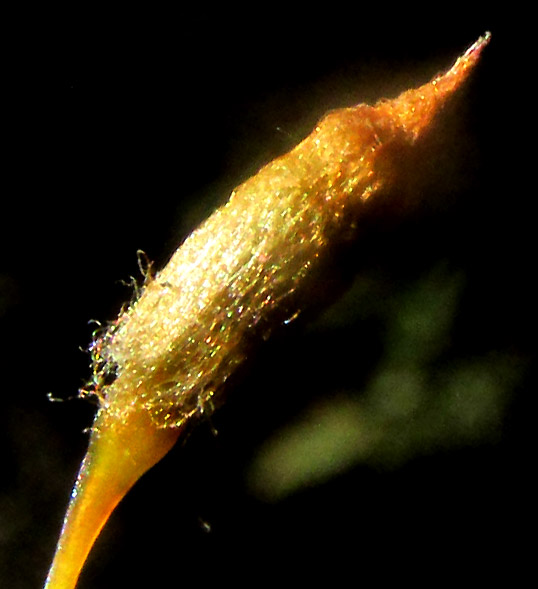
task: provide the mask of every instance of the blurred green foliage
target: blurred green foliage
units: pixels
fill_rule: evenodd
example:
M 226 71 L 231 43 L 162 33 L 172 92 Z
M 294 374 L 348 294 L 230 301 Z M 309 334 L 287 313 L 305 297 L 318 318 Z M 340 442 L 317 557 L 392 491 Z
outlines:
M 249 475 L 250 484 L 256 494 L 268 500 L 277 500 L 303 487 L 318 484 L 362 462 L 384 468 L 396 467 L 414 457 L 456 447 L 491 442 L 500 436 L 504 412 L 521 369 L 520 362 L 506 353 L 502 355 L 491 353 L 475 358 L 451 357 L 450 343 L 464 282 L 462 274 L 449 272 L 442 264 L 390 298 L 378 297 L 375 292 L 381 289 L 379 281 L 359 278 L 350 292 L 321 318 L 317 326 L 352 321 L 351 313 L 382 313 L 386 331 L 383 355 L 371 374 L 365 390 L 338 391 L 332 397 L 312 404 L 301 416 L 268 439 L 252 463 Z

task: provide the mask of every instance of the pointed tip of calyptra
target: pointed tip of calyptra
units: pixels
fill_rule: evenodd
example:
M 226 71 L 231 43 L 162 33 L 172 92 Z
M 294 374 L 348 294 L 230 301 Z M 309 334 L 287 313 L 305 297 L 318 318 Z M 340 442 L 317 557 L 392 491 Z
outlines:
M 481 52 L 489 42 L 491 38 L 491 31 L 486 31 L 478 40 L 469 47 L 462 57 L 464 59 L 471 59 L 475 61 L 477 60 Z
M 461 55 L 456 60 L 452 67 L 445 72 L 436 76 L 429 82 L 417 88 L 404 92 L 394 100 L 388 101 L 382 101 L 375 107 L 384 114 L 388 115 L 387 109 L 389 109 L 391 118 L 404 132 L 411 141 L 415 140 L 428 130 L 432 121 L 443 108 L 446 102 L 460 89 L 475 67 L 479 60 L 483 50 L 491 40 L 491 32 L 486 32 Z
M 115 414 L 101 409 L 96 417 L 90 440 L 90 444 L 74 487 L 55 556 L 44 589 L 74 589 L 81 570 L 96 539 L 115 507 L 139 478 L 165 455 L 175 443 L 180 433 L 180 429 L 168 429 L 156 428 L 145 408 L 137 408 L 122 414 L 121 419 Z
M 491 38 L 491 33 L 488 31 L 474 43 L 458 58 L 454 64 L 446 73 L 436 77 L 431 83 L 435 83 L 440 86 L 439 91 L 441 92 L 445 91 L 448 94 L 459 88 L 478 62 L 483 50 L 488 44 Z

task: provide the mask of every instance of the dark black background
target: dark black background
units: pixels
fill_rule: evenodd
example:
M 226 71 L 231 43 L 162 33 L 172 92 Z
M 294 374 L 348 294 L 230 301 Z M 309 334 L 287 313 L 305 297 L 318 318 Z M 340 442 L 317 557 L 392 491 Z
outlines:
M 264 581 L 305 583 L 323 573 L 338 587 L 345 577 L 359 583 L 367 576 L 415 579 L 422 576 L 433 585 L 448 576 L 479 579 L 505 571 L 512 575 L 525 563 L 530 510 L 530 426 L 526 399 L 536 384 L 534 335 L 535 307 L 532 195 L 527 179 L 531 105 L 525 61 L 529 59 L 523 13 L 510 22 L 506 14 L 452 7 L 425 16 L 419 8 L 397 14 L 387 6 L 363 14 L 360 2 L 352 8 L 338 4 L 298 9 L 271 5 L 217 10 L 207 5 L 191 11 L 125 10 L 124 14 L 94 7 L 26 16 L 14 22 L 4 59 L 3 170 L 0 261 L 2 373 L 0 523 L 0 586 L 21 589 L 41 587 L 53 553 L 69 492 L 84 450 L 94 408 L 82 400 L 49 403 L 47 392 L 65 399 L 75 394 L 89 376 L 85 349 L 91 338 L 90 319 L 111 320 L 131 291 L 119 282 L 138 275 L 136 251 L 141 248 L 160 267 L 187 233 L 260 165 L 295 145 L 328 109 L 396 94 L 444 69 L 481 34 L 491 29 L 493 38 L 465 92 L 458 129 L 465 129 L 465 147 L 458 180 L 431 190 L 429 205 L 364 244 L 368 252 L 355 271 L 383 267 L 402 286 L 441 257 L 462 271 L 468 280 L 454 353 L 473 356 L 501 349 L 522 359 L 522 368 L 498 442 L 418 457 L 393 471 L 360 466 L 318 487 L 306 489 L 274 504 L 265 503 L 247 491 L 243 474 L 258 445 L 317 395 L 331 391 L 332 363 L 338 351 L 349 354 L 349 368 L 340 379 L 360 387 L 377 352 L 363 363 L 348 350 L 357 333 L 350 330 L 305 335 L 297 328 L 268 348 L 213 422 L 217 436 L 204 424 L 138 484 L 117 510 L 94 550 L 79 588 L 209 586 L 221 582 L 248 585 Z M 374 348 L 382 350 L 382 337 L 369 325 L 374 341 Z

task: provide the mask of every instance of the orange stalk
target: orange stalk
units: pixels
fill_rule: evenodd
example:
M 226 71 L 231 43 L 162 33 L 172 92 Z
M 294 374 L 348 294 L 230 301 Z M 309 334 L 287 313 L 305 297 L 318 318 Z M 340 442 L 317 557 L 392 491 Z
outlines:
M 81 570 L 94 543 L 113 510 L 138 479 L 167 453 L 173 447 L 180 433 L 178 428 L 159 428 L 153 424 L 147 411 L 134 405 L 118 419 L 104 408 L 98 412 L 92 430 L 89 447 L 80 469 L 72 494 L 54 559 L 45 585 L 45 589 L 71 589 L 75 587 Z

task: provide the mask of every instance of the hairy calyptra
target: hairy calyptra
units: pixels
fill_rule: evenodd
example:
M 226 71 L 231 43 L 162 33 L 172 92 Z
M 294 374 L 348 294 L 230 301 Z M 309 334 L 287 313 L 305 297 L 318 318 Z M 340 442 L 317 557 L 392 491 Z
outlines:
M 170 450 L 188 421 L 220 404 L 225 383 L 246 360 L 254 344 L 306 309 L 311 287 L 327 267 L 336 248 L 353 237 L 359 217 L 370 199 L 397 186 L 414 149 L 448 99 L 463 83 L 490 37 L 486 34 L 467 50 L 447 73 L 416 89 L 405 92 L 395 99 L 333 111 L 322 119 L 311 134 L 287 154 L 272 161 L 233 192 L 228 202 L 214 213 L 184 241 L 161 272 L 147 280 L 138 299 L 92 344 L 94 391 L 100 403 L 91 434 L 89 447 L 74 488 L 54 560 L 46 584 L 46 589 L 73 589 L 88 553 L 109 515 L 138 478 Z

